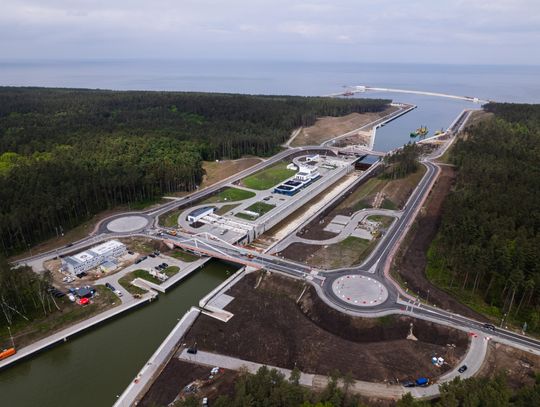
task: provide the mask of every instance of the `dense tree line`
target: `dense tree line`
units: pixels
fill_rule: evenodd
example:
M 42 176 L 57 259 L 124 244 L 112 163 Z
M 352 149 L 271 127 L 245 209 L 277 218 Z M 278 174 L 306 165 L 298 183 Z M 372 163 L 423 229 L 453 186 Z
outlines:
M 382 175 L 384 178 L 393 179 L 403 178 L 409 174 L 416 172 L 419 166 L 418 159 L 421 148 L 415 143 L 409 142 L 400 149 L 384 157 L 385 170 Z
M 151 200 L 173 191 L 194 189 L 203 177 L 202 159 L 235 158 L 247 154 L 268 155 L 276 152 L 295 127 L 313 124 L 318 116 L 380 111 L 388 105 L 389 100 L 341 99 L 305 97 L 166 92 L 122 92 L 110 91 L 3 87 L 0 91 L 0 252 L 10 254 L 56 234 L 56 230 L 67 230 L 102 210 L 119 205 Z
M 7 337 L 7 332 L 4 328 L 19 322 L 29 321 L 33 319 L 37 316 L 45 316 L 54 311 L 58 308 L 53 296 L 47 291 L 50 286 L 50 282 L 49 275 L 38 275 L 28 268 L 12 269 L 5 259 L 0 256 L 0 337 Z M 0 343 L 0 349 L 4 346 L 9 344 L 5 343 Z
M 440 385 L 440 398 L 435 402 L 414 400 L 410 395 L 405 396 L 397 403 L 397 407 L 483 407 L 528 407 L 540 405 L 540 383 L 537 377 L 535 385 L 529 386 L 525 386 L 516 391 L 512 391 L 508 385 L 504 374 L 500 374 L 493 378 L 469 378 L 461 381 L 459 377 L 450 382 Z
M 296 369 L 291 373 L 291 377 L 287 378 L 279 371 L 262 366 L 254 375 L 245 373 L 237 380 L 233 396 L 221 396 L 210 403 L 214 407 L 243 407 L 247 406 L 256 407 L 360 407 L 365 405 L 360 403 L 358 396 L 351 394 L 349 389 L 353 381 L 349 374 L 342 378 L 337 372 L 329 378 L 328 386 L 320 393 L 315 393 L 300 385 L 300 372 Z M 194 396 L 175 403 L 175 407 L 196 407 L 200 405 L 200 401 Z
M 540 330 L 540 118 L 540 105 L 488 104 L 486 110 L 495 113 L 494 117 L 468 129 L 468 136 L 457 141 L 452 153 L 452 160 L 459 170 L 455 188 L 447 199 L 440 229 L 429 253 L 429 267 L 448 276 L 448 286 L 454 290 L 479 297 L 489 305 L 500 311 L 500 315 L 520 323 L 527 322 L 529 329 Z
M 220 396 L 217 400 L 212 400 L 211 405 L 215 407 L 360 407 L 368 406 L 361 402 L 357 396 L 352 394 L 349 389 L 353 382 L 351 378 L 341 378 L 340 382 L 337 375 L 331 377 L 327 386 L 322 392 L 317 393 L 299 385 L 299 373 L 294 370 L 289 379 L 285 378 L 281 372 L 262 366 L 255 375 L 243 374 L 237 382 L 233 396 Z M 435 401 L 417 401 L 409 393 L 396 403 L 397 407 L 482 407 L 528 407 L 540 405 L 540 380 L 531 386 L 525 386 L 516 391 L 509 389 L 504 372 L 492 378 L 471 378 L 463 380 L 457 378 L 440 386 L 440 398 Z M 175 403 L 175 407 L 196 407 L 200 405 L 199 399 L 193 396 Z

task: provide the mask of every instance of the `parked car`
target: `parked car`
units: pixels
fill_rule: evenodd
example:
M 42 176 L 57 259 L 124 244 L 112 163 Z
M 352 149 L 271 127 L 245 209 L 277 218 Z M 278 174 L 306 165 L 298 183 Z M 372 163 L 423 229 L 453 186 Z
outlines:
M 413 387 L 417 386 L 416 385 L 413 381 L 403 381 L 402 384 L 403 386 L 408 388 Z
M 162 263 L 162 266 L 165 268 L 169 266 L 167 263 Z
M 151 253 L 148 255 L 148 256 L 152 258 L 155 258 L 156 257 L 155 254 Z
M 128 254 L 133 255 L 134 255 L 134 252 L 132 251 L 128 251 Z
M 105 285 L 107 288 L 114 292 L 116 289 L 113 285 L 107 282 Z
M 462 365 L 458 370 L 459 373 L 463 373 L 467 370 L 467 366 L 466 365 Z
M 159 256 L 160 255 L 160 251 L 159 250 L 155 250 L 157 251 L 153 251 L 155 252 L 153 253 L 155 256 Z
M 118 297 L 122 297 L 122 295 L 123 295 L 121 291 L 117 290 L 114 290 L 114 292 Z

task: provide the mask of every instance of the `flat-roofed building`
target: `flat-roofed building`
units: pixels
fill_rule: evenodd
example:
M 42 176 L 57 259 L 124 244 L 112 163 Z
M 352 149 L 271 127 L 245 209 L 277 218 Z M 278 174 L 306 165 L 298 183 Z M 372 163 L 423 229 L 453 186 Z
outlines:
M 63 258 L 62 263 L 64 267 L 73 275 L 80 275 L 80 274 L 98 266 L 105 262 L 112 260 L 125 254 L 127 250 L 125 245 L 116 240 L 110 240 L 87 250 L 68 257 Z
M 211 206 L 207 207 L 204 207 L 198 208 L 189 213 L 187 217 L 188 222 L 193 223 L 197 222 L 198 221 L 204 217 L 209 215 L 213 213 L 215 209 L 215 207 Z

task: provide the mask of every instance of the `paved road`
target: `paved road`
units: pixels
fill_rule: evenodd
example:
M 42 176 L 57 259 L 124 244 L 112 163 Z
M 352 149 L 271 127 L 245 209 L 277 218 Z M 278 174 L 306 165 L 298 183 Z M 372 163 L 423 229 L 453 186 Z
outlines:
M 388 275 L 388 266 L 395 250 L 411 225 L 416 215 L 423 204 L 441 169 L 432 161 L 445 152 L 452 140 L 449 140 L 439 151 L 424 159 L 422 163 L 426 168 L 426 173 L 410 197 L 400 217 L 394 222 L 373 252 L 364 263 L 356 267 L 344 268 L 325 272 L 314 270 L 310 266 L 232 245 L 215 237 L 180 234 L 175 237 L 167 236 L 166 238 L 193 250 L 202 252 L 212 256 L 287 274 L 293 277 L 304 279 L 317 287 L 317 291 L 327 303 L 344 312 L 367 316 L 373 316 L 388 313 L 404 313 L 464 330 L 475 330 L 491 336 L 492 339 L 533 352 L 540 352 L 540 341 L 525 337 L 509 331 L 498 329 L 494 332 L 485 329 L 482 323 L 439 309 L 404 301 L 401 289 Z M 93 240 L 114 237 L 123 235 L 110 233 L 106 226 L 111 220 L 128 215 L 144 215 L 149 221 L 149 227 L 137 233 L 151 233 L 157 225 L 159 216 L 179 206 L 191 205 L 229 184 L 270 165 L 292 155 L 313 152 L 330 151 L 327 147 L 309 146 L 283 151 L 271 158 L 201 191 L 198 191 L 179 201 L 174 201 L 144 212 L 133 212 L 116 215 L 102 221 L 95 231 L 97 235 L 80 240 L 68 249 L 60 249 L 26 259 L 19 263 L 39 262 L 47 258 L 89 245 Z M 380 282 L 388 289 L 388 299 L 382 304 L 371 307 L 358 307 L 340 300 L 332 289 L 332 284 L 335 279 L 348 274 L 366 275 Z M 464 111 L 456 120 L 448 131 L 451 135 L 462 129 L 470 114 Z

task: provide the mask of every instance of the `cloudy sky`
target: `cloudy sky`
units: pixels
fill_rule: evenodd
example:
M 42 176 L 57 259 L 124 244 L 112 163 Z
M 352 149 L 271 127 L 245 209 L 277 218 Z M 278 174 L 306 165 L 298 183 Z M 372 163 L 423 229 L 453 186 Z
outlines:
M 0 59 L 34 58 L 61 59 L 98 58 L 165 58 L 169 59 L 206 58 L 389 62 L 418 62 L 512 64 L 540 64 L 540 0 L 335 0 L 331 1 L 255 0 L 0 0 Z

